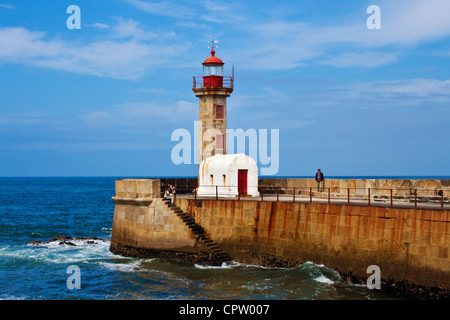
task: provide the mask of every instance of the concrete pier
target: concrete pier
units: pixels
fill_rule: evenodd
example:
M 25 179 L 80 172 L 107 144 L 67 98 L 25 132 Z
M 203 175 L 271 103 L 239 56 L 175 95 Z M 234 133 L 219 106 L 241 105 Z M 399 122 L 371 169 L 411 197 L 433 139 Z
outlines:
M 191 196 L 177 196 L 175 203 L 177 210 L 170 209 L 159 196 L 160 180 L 152 180 L 138 183 L 128 180 L 116 183 L 115 210 L 111 246 L 112 251 L 123 255 L 142 256 L 164 256 L 187 259 L 193 261 L 206 261 L 217 252 L 224 253 L 235 261 L 268 266 L 291 267 L 309 261 L 325 265 L 338 271 L 345 280 L 357 283 L 366 283 L 368 277 L 367 268 L 372 265 L 378 266 L 381 272 L 382 290 L 404 297 L 423 299 L 448 299 L 450 295 L 450 259 L 449 255 L 450 239 L 450 211 L 412 208 L 398 208 L 387 206 L 372 206 L 319 203 L 250 199 L 195 199 Z M 208 240 L 200 237 L 196 228 L 203 230 Z M 209 262 L 219 262 L 221 257 L 217 257 Z

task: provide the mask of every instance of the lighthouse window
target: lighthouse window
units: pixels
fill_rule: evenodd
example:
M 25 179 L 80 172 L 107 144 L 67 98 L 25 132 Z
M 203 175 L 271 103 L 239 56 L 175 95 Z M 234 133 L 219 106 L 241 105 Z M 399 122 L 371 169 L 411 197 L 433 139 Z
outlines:
M 207 65 L 209 66 L 204 66 L 204 76 L 223 76 L 223 66 L 215 65 Z
M 223 105 L 215 105 L 216 109 L 216 118 L 223 118 L 224 116 L 224 114 Z

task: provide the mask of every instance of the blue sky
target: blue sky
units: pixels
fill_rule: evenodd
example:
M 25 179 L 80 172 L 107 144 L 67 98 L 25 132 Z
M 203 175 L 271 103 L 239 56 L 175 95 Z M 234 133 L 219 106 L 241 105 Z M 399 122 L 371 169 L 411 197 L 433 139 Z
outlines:
M 192 76 L 201 76 L 201 62 L 209 56 L 208 41 L 212 36 L 220 42 L 216 53 L 225 63 L 225 74 L 231 74 L 231 66 L 235 67 L 235 89 L 228 101 L 228 128 L 279 129 L 279 176 L 312 176 L 319 167 L 329 176 L 450 175 L 450 18 L 450 0 L 360 1 L 231 1 L 223 2 L 199 0 L 169 1 L 120 0 L 0 1 L 0 176 L 196 176 L 197 165 L 174 165 L 171 160 L 171 150 L 177 143 L 170 140 L 174 129 L 184 128 L 194 133 L 194 121 L 198 119 L 198 101 L 192 91 Z M 66 25 L 68 5 L 78 5 L 81 10 L 81 30 L 69 30 Z M 366 11 L 371 4 L 381 8 L 381 30 L 368 30 L 366 23 L 370 15 Z

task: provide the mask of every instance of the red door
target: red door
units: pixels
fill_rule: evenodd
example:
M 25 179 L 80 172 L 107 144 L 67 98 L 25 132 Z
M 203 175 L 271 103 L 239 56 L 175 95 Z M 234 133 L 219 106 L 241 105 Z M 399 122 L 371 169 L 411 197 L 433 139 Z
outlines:
M 238 192 L 241 194 L 247 194 L 247 180 L 248 170 L 238 170 Z

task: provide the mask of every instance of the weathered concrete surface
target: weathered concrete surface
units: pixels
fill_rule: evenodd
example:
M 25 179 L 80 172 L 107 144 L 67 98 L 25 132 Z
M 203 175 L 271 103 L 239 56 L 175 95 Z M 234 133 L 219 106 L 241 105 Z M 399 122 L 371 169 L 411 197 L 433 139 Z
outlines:
M 121 180 L 115 180 L 115 186 L 116 192 L 115 197 L 118 199 L 147 199 L 156 198 L 161 196 L 161 192 L 160 181 L 157 179 L 125 179 Z

